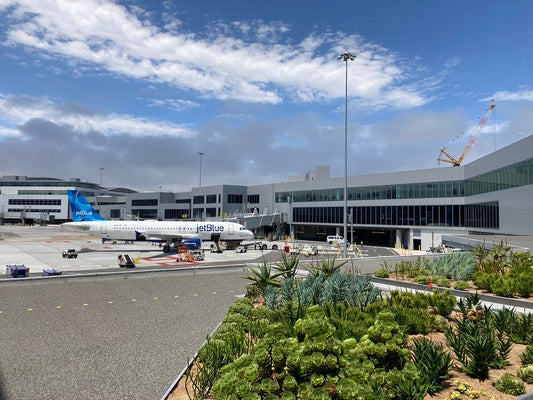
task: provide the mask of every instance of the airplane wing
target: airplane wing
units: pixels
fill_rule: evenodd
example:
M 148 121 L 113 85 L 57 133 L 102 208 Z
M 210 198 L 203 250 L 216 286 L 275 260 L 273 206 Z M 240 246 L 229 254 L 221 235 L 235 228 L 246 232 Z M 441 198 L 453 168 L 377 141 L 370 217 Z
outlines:
M 173 242 L 179 242 L 185 239 L 192 239 L 201 237 L 197 234 L 175 234 L 163 233 L 155 231 L 151 231 L 135 231 L 137 240 L 143 236 L 146 240 L 151 241 L 151 240 L 156 241 L 164 240 L 168 243 Z

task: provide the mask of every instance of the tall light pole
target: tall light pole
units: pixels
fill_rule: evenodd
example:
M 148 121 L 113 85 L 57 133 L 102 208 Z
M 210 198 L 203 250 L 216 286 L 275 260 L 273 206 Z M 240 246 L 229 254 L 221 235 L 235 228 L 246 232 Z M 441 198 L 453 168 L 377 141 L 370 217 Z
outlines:
M 202 173 L 202 156 L 206 153 L 202 152 L 198 152 L 198 154 L 200 157 L 200 162 L 199 179 L 199 187 L 201 187 Z
M 99 168 L 100 172 L 100 185 L 102 188 L 103 176 L 103 172 L 104 168 L 102 167 Z
M 289 224 L 290 229 L 289 232 L 289 236 L 291 241 L 294 241 L 293 233 L 292 220 L 293 222 L 292 210 L 292 206 L 293 196 L 291 192 L 291 195 L 287 197 L 287 198 L 289 205 L 289 219 L 290 217 Z
M 343 255 L 346 260 L 347 256 L 347 147 L 348 143 L 347 139 L 348 133 L 347 115 L 348 95 L 348 61 L 353 61 L 357 57 L 347 52 L 343 52 L 345 53 L 341 53 L 338 59 L 344 61 L 346 65 L 345 88 L 345 135 L 344 158 L 344 213 L 343 211 L 344 216 L 343 220 L 344 224 L 344 233 L 343 238 L 344 244 Z

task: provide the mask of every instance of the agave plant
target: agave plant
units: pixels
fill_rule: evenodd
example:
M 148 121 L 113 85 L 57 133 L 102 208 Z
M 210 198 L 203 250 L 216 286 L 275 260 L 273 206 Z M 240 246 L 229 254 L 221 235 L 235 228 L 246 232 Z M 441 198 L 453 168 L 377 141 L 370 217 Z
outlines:
M 453 366 L 453 359 L 451 354 L 447 352 L 440 346 L 434 342 L 426 338 L 422 338 L 413 341 L 413 360 L 420 373 L 420 379 L 424 382 L 428 384 L 428 392 L 432 394 L 441 390 L 443 381 L 447 379 Z
M 247 264 L 248 269 L 252 272 L 252 275 L 242 277 L 242 278 L 250 280 L 254 283 L 251 284 L 258 289 L 259 294 L 264 296 L 266 288 L 269 286 L 280 286 L 280 281 L 275 279 L 283 274 L 281 271 L 276 273 L 272 271 L 271 265 L 264 256 L 262 263 L 260 267 L 256 268 L 251 265 Z
M 482 264 L 484 260 L 489 256 L 490 250 L 485 247 L 485 241 L 481 244 L 472 246 L 472 253 L 476 256 L 478 263 L 478 264 Z
M 503 273 L 506 266 L 505 264 L 509 256 L 511 249 L 508 245 L 501 241 L 499 245 L 494 244 L 490 254 L 500 269 L 499 273 Z
M 349 259 L 343 261 L 338 263 L 337 262 L 335 257 L 329 258 L 322 257 L 320 263 L 316 266 L 312 266 L 307 268 L 310 273 L 316 277 L 321 273 L 328 277 L 332 275 L 337 271 L 344 265 L 350 261 Z
M 293 255 L 289 257 L 285 254 L 287 253 L 281 252 L 282 258 L 280 262 L 276 263 L 273 268 L 279 272 L 285 279 L 289 279 L 294 277 L 296 273 L 299 261 L 298 255 Z

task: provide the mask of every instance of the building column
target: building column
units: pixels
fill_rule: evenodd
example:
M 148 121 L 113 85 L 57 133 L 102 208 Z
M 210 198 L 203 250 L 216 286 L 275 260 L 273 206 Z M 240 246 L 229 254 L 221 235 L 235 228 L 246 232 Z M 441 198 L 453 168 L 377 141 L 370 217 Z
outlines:
M 402 240 L 402 230 L 400 229 L 396 229 L 396 234 L 395 247 L 399 249 L 401 249 L 403 245 Z
M 411 227 L 411 229 L 409 229 L 407 233 L 408 235 L 408 239 L 407 244 L 408 242 L 408 247 L 410 250 L 414 250 L 414 231 Z

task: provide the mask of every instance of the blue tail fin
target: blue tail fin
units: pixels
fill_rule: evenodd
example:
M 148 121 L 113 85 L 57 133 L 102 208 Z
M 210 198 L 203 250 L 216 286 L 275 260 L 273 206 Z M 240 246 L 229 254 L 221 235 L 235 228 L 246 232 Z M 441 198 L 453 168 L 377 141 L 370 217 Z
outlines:
M 81 193 L 77 190 L 68 190 L 69 202 L 74 222 L 87 221 L 105 221 L 93 208 L 90 204 Z

